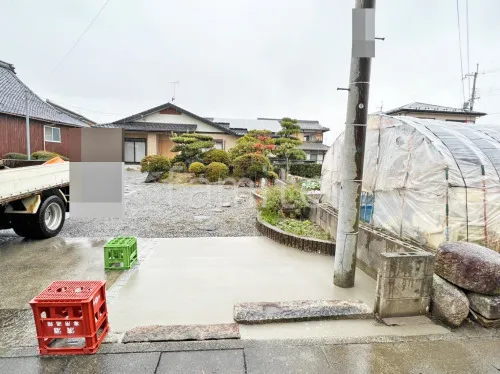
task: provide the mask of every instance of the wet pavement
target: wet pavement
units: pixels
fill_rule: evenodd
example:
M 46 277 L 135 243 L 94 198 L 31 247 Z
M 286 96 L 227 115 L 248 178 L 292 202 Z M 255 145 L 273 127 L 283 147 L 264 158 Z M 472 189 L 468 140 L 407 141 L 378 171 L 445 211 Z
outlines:
M 156 351 L 131 350 L 127 353 L 99 354 L 91 356 L 58 357 L 54 358 L 23 357 L 15 358 L 0 358 L 0 372 L 14 374 L 23 373 L 39 373 L 44 374 L 55 373 L 78 374 L 117 373 L 121 374 L 134 373 L 148 374 L 181 373 L 241 373 L 258 374 L 304 373 L 321 374 L 340 373 L 344 374 L 373 373 L 393 374 L 409 373 L 434 374 L 439 373 L 468 374 L 498 373 L 500 369 L 500 338 L 482 338 L 463 341 L 446 341 L 356 344 L 319 344 L 297 345 L 256 342 L 225 347 L 219 347 L 212 349 L 178 349 L 162 350 L 151 346 L 147 348 Z
M 57 238 L 43 241 L 7 240 L 0 247 L 0 373 L 241 373 L 494 373 L 500 371 L 500 329 L 485 329 L 477 325 L 470 324 L 452 332 L 424 317 L 392 320 L 391 326 L 372 320 L 321 321 L 247 326 L 240 325 L 241 339 L 230 341 L 143 343 L 120 344 L 120 333 L 137 326 L 156 324 L 232 323 L 233 303 L 249 301 L 279 301 L 303 299 L 359 299 L 370 305 L 374 303 L 375 281 L 359 270 L 354 289 L 340 289 L 332 285 L 333 258 L 300 251 L 280 245 L 264 237 L 145 239 L 138 239 L 139 264 L 129 271 L 104 272 L 103 247 L 109 238 Z M 112 333 L 95 356 L 37 358 L 34 322 L 28 302 L 54 280 L 107 279 L 108 308 Z
M 34 323 L 29 301 L 37 295 L 54 280 L 86 280 L 95 279 L 107 281 L 107 288 L 111 287 L 121 274 L 115 271 L 104 271 L 103 247 L 108 239 L 81 239 L 56 237 L 51 239 L 38 241 L 16 238 L 0 245 L 0 272 L 2 279 L 0 286 L 0 347 L 23 346 L 31 346 L 36 344 Z

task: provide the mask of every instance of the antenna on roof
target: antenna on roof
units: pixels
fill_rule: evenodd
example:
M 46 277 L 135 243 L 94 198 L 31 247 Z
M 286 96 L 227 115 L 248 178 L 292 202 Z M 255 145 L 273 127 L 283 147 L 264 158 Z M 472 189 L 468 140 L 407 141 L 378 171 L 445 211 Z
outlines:
M 381 104 L 379 108 L 381 114 L 382 112 L 383 114 L 383 101 L 382 99 Z
M 174 103 L 175 103 L 176 86 L 177 85 L 181 82 L 177 81 L 171 81 L 173 82 L 168 82 L 169 84 L 173 84 L 173 95 L 171 100 L 173 104 Z

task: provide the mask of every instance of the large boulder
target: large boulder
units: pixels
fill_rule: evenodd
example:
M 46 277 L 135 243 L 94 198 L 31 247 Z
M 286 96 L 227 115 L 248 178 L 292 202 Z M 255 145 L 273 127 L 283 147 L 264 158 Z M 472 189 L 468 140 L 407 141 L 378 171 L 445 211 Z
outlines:
M 158 172 L 149 172 L 146 178 L 145 183 L 151 183 L 156 182 L 160 180 L 164 173 L 165 172 L 160 171 Z
M 439 247 L 435 263 L 435 273 L 450 282 L 466 290 L 481 294 L 492 295 L 500 295 L 500 254 L 488 248 L 474 244 L 465 242 L 443 244 Z
M 454 327 L 458 327 L 466 318 L 469 312 L 469 302 L 464 292 L 442 278 L 434 274 L 433 279 L 432 293 L 431 300 L 431 312 L 434 317 L 444 322 L 448 325 Z
M 487 319 L 500 319 L 500 296 L 493 296 L 483 295 L 475 293 L 468 293 L 467 296 L 469 300 L 470 306 L 471 309 Z

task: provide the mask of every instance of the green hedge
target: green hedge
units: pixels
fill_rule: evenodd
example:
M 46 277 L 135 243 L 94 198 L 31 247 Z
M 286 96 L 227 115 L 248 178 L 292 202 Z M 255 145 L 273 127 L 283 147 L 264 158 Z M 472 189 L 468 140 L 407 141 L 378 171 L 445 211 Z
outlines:
M 58 154 L 54 152 L 44 151 L 36 151 L 31 154 L 31 159 L 36 160 L 49 160 L 56 157 L 59 157 L 68 162 L 68 158 L 62 155 Z
M 141 161 L 141 172 L 167 172 L 170 170 L 171 164 L 169 157 L 158 155 L 151 155 L 144 157 Z
M 234 176 L 240 178 L 244 177 L 249 178 L 255 181 L 259 179 L 268 177 L 268 173 L 273 170 L 270 162 L 268 158 L 260 154 L 255 153 L 251 153 L 236 158 L 234 161 Z
M 228 177 L 229 171 L 228 167 L 224 164 L 220 162 L 212 162 L 207 166 L 206 171 L 206 175 L 209 182 L 215 182 L 219 180 L 222 180 Z
M 23 160 L 27 160 L 27 156 L 26 154 L 11 152 L 12 153 L 7 153 L 1 158 L 6 159 L 12 159 Z
M 295 163 L 290 165 L 290 174 L 306 178 L 313 178 L 320 177 L 321 175 L 321 170 L 322 166 L 321 164 L 313 163 L 305 163 L 297 164 L 299 163 Z
M 226 151 L 217 149 L 213 149 L 206 152 L 202 155 L 203 161 L 206 165 L 208 165 L 213 162 L 218 162 L 223 163 L 228 166 L 230 163 L 230 159 L 229 155 Z

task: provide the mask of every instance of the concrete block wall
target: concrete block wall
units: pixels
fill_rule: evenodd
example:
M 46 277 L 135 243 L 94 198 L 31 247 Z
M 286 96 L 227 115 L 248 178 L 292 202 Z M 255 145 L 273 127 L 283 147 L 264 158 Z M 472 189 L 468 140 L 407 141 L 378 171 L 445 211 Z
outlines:
M 426 314 L 430 304 L 435 257 L 433 253 L 406 241 L 384 233 L 365 223 L 360 223 L 357 250 L 356 266 L 377 280 L 375 312 L 382 318 L 401 316 L 412 316 Z M 327 204 L 316 204 L 311 201 L 310 219 L 327 231 L 335 238 L 337 229 L 338 219 L 337 211 Z
M 357 266 L 373 278 L 377 279 L 378 270 L 381 263 L 381 253 L 408 252 L 421 251 L 422 249 L 412 244 L 382 232 L 365 223 L 359 223 L 359 231 L 357 253 Z M 336 210 L 327 204 L 318 204 L 311 202 L 310 207 L 311 207 L 309 217 L 311 221 L 317 224 L 326 231 L 330 232 L 331 236 L 335 239 L 337 230 L 338 218 Z
M 380 318 L 422 315 L 426 314 L 429 309 L 434 269 L 434 254 L 423 251 L 413 251 L 415 252 L 385 253 L 381 253 L 381 262 L 377 278 L 376 298 L 374 311 Z

